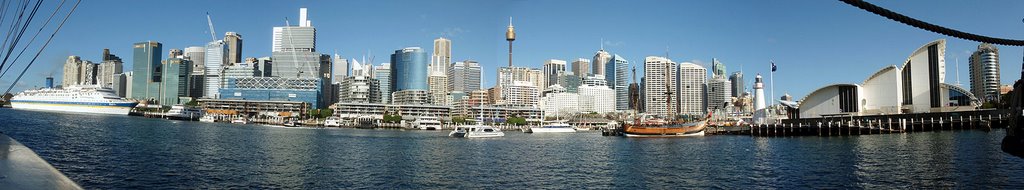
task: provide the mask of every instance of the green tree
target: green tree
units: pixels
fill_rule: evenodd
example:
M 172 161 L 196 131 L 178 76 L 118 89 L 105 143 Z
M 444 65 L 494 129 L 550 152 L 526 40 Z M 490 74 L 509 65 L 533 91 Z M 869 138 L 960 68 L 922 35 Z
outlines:
M 385 114 L 382 119 L 384 121 L 382 122 L 391 123 L 397 123 L 401 121 L 402 119 L 401 115 L 393 114 Z
M 184 104 L 187 106 L 199 106 L 199 104 L 197 100 L 193 99 L 192 100 Z
M 465 123 L 467 122 L 465 117 L 459 116 L 453 116 L 455 117 L 451 117 L 453 118 L 451 119 L 453 123 L 459 123 L 457 124 Z
M 333 115 L 334 111 L 333 109 L 321 109 L 319 113 L 319 118 L 325 118 L 329 117 Z
M 506 123 L 513 125 L 525 125 L 526 123 L 526 122 L 525 118 L 519 117 L 509 117 L 506 121 Z

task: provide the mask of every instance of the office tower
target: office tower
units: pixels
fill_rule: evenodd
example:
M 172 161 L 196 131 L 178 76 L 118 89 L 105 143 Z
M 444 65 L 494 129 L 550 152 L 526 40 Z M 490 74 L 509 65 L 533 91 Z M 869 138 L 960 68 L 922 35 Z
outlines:
M 255 63 L 259 73 L 258 72 L 257 76 L 262 77 L 270 77 L 272 76 L 273 66 L 273 62 L 270 57 L 260 57 L 262 58 L 257 58 Z
M 577 76 L 584 77 L 589 75 L 590 73 L 591 61 L 588 59 L 583 58 L 579 58 L 577 59 L 570 64 L 572 64 L 571 69 L 573 73 Z
M 208 98 L 220 98 L 219 89 L 223 87 L 221 77 L 223 68 L 227 60 L 225 56 L 228 51 L 226 45 L 223 40 L 217 40 L 207 44 L 204 59 L 205 63 L 204 64 L 205 73 L 203 79 L 205 83 L 203 97 Z
M 587 112 L 606 113 L 615 111 L 615 105 L 610 102 L 614 102 L 614 95 L 615 91 L 604 85 L 585 84 L 578 87 L 579 93 L 579 103 L 580 105 L 579 112 Z M 594 80 L 599 80 L 603 81 L 603 79 L 594 78 Z
M 110 53 L 109 49 L 104 48 L 106 49 L 103 50 L 102 60 L 100 61 L 115 61 L 122 62 L 121 58 L 115 55 Z
M 679 64 L 677 85 L 677 98 L 679 101 L 677 112 L 681 114 L 688 115 L 702 115 L 705 113 L 707 105 L 705 99 L 707 83 L 707 69 L 699 65 L 687 62 Z
M 273 28 L 272 55 L 275 67 L 272 72 L 272 76 L 277 77 L 302 78 L 321 78 L 320 73 L 321 54 L 316 52 L 316 29 L 311 25 L 311 21 L 306 20 L 306 8 L 301 8 L 300 13 L 299 26 L 282 26 Z
M 583 77 L 582 84 L 583 85 L 599 86 L 603 86 L 608 87 L 608 83 L 605 81 L 604 77 L 600 75 L 595 75 L 597 76 L 591 76 Z
M 592 72 L 590 72 L 594 75 L 605 75 L 606 71 L 606 65 L 611 59 L 611 54 L 605 51 L 602 45 L 602 49 L 601 49 L 597 52 L 592 60 Z
M 579 111 L 579 95 L 576 93 L 569 93 L 563 88 L 558 85 L 553 85 L 539 101 L 540 109 L 544 111 L 544 116 L 557 116 L 570 117 Z
M 729 80 L 732 86 L 732 91 L 731 96 L 734 97 L 738 98 L 742 96 L 742 95 L 745 91 L 744 80 L 743 73 L 740 71 L 735 71 L 737 72 L 733 72 L 729 77 Z
M 616 54 L 605 64 L 605 79 L 609 86 L 616 91 L 615 100 L 616 110 L 622 111 L 624 110 L 628 110 L 628 77 L 628 61 L 624 58 Z
M 404 90 L 427 90 L 428 88 L 425 79 L 427 79 L 427 65 L 428 63 L 426 54 L 420 47 L 409 47 L 395 51 L 391 56 L 391 70 L 392 92 L 396 92 Z
M 225 45 L 227 46 L 228 52 L 226 55 L 226 59 L 228 64 L 238 63 L 242 62 L 242 54 L 243 40 L 240 34 L 238 34 L 235 32 L 226 32 L 224 38 Z
M 433 51 L 431 55 L 431 61 L 428 69 L 432 71 L 430 72 L 437 71 L 443 73 L 447 71 L 447 66 L 452 63 L 451 60 L 451 40 L 441 37 L 433 41 Z
M 563 87 L 564 87 L 566 92 L 573 93 L 578 93 L 578 87 L 583 84 L 582 83 L 582 78 L 578 76 L 574 75 L 574 73 L 570 72 L 566 72 L 559 75 L 558 80 L 558 84 Z
M 349 71 L 352 69 L 349 66 L 348 60 L 335 53 L 334 56 L 334 60 L 332 68 L 332 82 L 336 83 L 346 79 L 349 75 Z
M 543 90 L 544 82 L 545 77 L 542 70 L 538 69 L 521 67 L 499 67 L 498 86 L 506 86 L 510 85 L 516 81 L 526 81 Z
M 380 65 L 373 67 L 373 77 L 379 81 L 379 87 L 381 94 L 381 103 L 391 103 L 391 97 L 393 92 L 392 90 L 391 67 L 391 63 L 384 63 Z
M 448 105 L 447 98 L 449 91 L 449 78 L 447 74 L 447 67 L 451 62 L 451 41 L 442 37 L 434 40 L 430 63 L 428 67 L 428 88 L 430 92 L 432 103 L 436 105 Z
M 559 75 L 565 72 L 566 66 L 566 61 L 562 60 L 552 59 L 548 59 L 543 65 L 543 69 L 545 81 L 543 86 L 546 88 L 552 85 L 558 84 L 559 79 Z
M 713 77 L 720 76 L 725 77 L 726 73 L 726 66 L 722 63 L 717 60 L 717 58 L 713 58 L 712 63 Z
M 185 58 L 189 60 L 193 63 L 193 70 L 192 75 L 205 75 L 205 57 L 206 51 L 205 47 L 196 46 L 192 46 L 184 49 L 183 54 Z
M 437 105 L 448 105 L 447 99 L 448 91 L 448 77 L 442 73 L 436 72 L 431 72 L 427 79 L 429 92 L 432 104 Z
M 972 54 L 969 61 L 970 79 L 970 83 L 971 93 L 980 100 L 984 102 L 999 101 L 1000 89 L 1000 84 L 999 49 L 993 45 L 986 43 L 981 43 Z
M 183 58 L 183 51 L 179 49 L 170 49 L 168 52 L 168 58 Z
M 130 98 L 138 100 L 157 100 L 159 97 L 159 91 L 161 76 L 160 66 L 162 50 L 162 44 L 154 41 L 148 41 L 133 44 L 133 63 L 132 88 Z
M 465 61 L 453 63 L 448 69 L 449 89 L 450 91 L 473 92 L 471 91 L 481 90 L 481 68 L 479 62 L 472 60 L 465 60 Z
M 189 78 L 191 75 L 191 71 L 192 63 L 188 60 L 177 58 L 170 58 L 162 61 L 162 74 L 159 104 L 163 106 L 172 106 L 177 104 L 188 103 L 186 102 L 182 102 L 179 97 L 189 97 Z
M 675 106 L 679 100 L 674 97 L 677 86 L 677 75 L 676 71 L 677 67 L 676 63 L 664 57 L 649 56 L 645 58 L 644 70 L 645 86 L 646 93 L 644 102 L 646 113 L 669 117 L 674 116 Z
M 247 78 L 256 77 L 259 73 L 254 64 L 248 63 L 236 63 L 229 66 L 223 67 L 224 68 L 221 73 L 221 84 L 227 84 L 233 82 L 232 80 L 236 80 L 240 78 Z

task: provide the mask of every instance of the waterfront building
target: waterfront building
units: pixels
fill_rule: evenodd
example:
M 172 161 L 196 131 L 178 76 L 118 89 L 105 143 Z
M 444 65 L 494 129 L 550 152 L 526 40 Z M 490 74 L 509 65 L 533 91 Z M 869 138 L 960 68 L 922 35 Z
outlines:
M 514 107 L 533 107 L 537 106 L 539 100 L 540 90 L 533 84 L 526 81 L 515 81 L 512 85 L 506 86 L 501 90 L 505 96 L 503 106 Z
M 380 85 L 378 80 L 370 77 L 367 75 L 362 75 L 358 76 L 348 76 L 341 80 L 339 90 L 338 102 L 345 103 L 380 103 L 381 101 Z
M 486 104 L 492 105 L 496 105 L 504 103 L 504 101 L 502 98 L 502 91 L 499 85 L 488 89 L 487 90 L 487 102 Z
M 492 106 L 483 105 L 465 109 L 465 112 L 453 112 L 452 116 L 461 116 L 466 118 L 470 118 L 474 121 L 482 121 L 485 123 L 505 123 L 508 118 L 517 117 L 523 118 L 528 122 L 539 122 L 543 121 L 543 111 L 537 108 L 525 107 L 514 107 Z
M 221 84 L 227 84 L 228 80 L 232 79 L 252 77 L 258 77 L 259 73 L 253 64 L 249 63 L 235 63 L 228 66 L 224 67 L 222 73 L 221 79 L 222 79 Z
M 273 28 L 272 54 L 272 58 L 275 68 L 271 71 L 273 77 L 308 78 L 325 78 L 324 73 L 330 73 L 329 69 L 320 70 L 327 63 L 326 67 L 329 67 L 329 57 L 316 52 L 316 30 L 306 18 L 306 8 L 301 8 L 299 17 L 298 26 L 282 26 Z
M 665 57 L 649 56 L 645 58 L 644 71 L 644 75 L 646 84 L 645 88 L 647 92 L 645 102 L 647 113 L 662 116 L 670 116 L 675 115 L 670 110 L 674 110 L 679 101 L 677 97 L 673 97 L 678 94 L 675 91 L 678 86 L 676 78 L 679 75 L 675 72 L 678 67 L 676 63 Z
M 894 65 L 885 67 L 871 75 L 861 84 L 832 84 L 819 88 L 800 100 L 798 107 L 798 118 L 813 118 L 834 115 L 869 115 L 942 112 L 970 110 L 981 105 L 980 101 L 970 92 L 957 86 L 944 83 L 944 60 L 945 40 L 940 39 L 926 44 L 914 51 L 900 68 Z
M 432 99 L 433 97 L 428 90 L 417 90 L 411 89 L 409 90 L 405 90 L 397 91 L 393 93 L 393 101 L 392 99 L 393 104 L 423 105 L 430 105 L 433 101 Z
M 736 71 L 729 75 L 729 80 L 731 84 L 731 96 L 736 98 L 741 97 L 744 92 L 746 92 L 746 90 L 744 84 L 744 80 L 743 73 L 740 71 Z
M 432 105 L 415 105 L 393 104 L 365 103 L 339 103 L 331 106 L 334 111 L 334 116 L 344 119 L 354 119 L 363 116 L 369 116 L 375 119 L 383 119 L 383 115 L 386 113 L 391 114 L 399 114 L 403 120 L 411 121 L 422 116 L 433 116 L 438 117 L 443 120 L 450 120 L 452 111 L 451 107 Z
M 589 59 L 583 58 L 578 58 L 571 63 L 572 65 L 571 71 L 576 75 L 582 77 L 588 76 L 590 73 L 591 62 Z
M 448 77 L 449 89 L 451 91 L 456 91 L 469 92 L 479 90 L 481 89 L 481 68 L 478 62 L 471 60 L 465 60 L 465 61 L 453 63 L 448 69 L 447 73 Z
M 232 78 L 220 89 L 221 99 L 247 100 L 270 101 L 297 101 L 310 103 L 310 106 L 320 105 L 322 84 L 319 78 L 295 78 L 273 77 L 248 77 L 244 78 Z
M 564 88 L 557 84 L 548 87 L 548 91 L 545 92 L 545 96 L 540 100 L 539 105 L 540 109 L 544 111 L 544 116 L 571 116 L 579 111 L 579 94 L 575 93 L 568 93 Z
M 130 85 L 129 83 L 129 79 L 131 74 L 131 72 L 126 72 L 122 73 L 119 73 L 114 75 L 114 79 L 110 88 L 112 88 L 119 98 L 120 97 L 125 97 L 129 94 L 127 90 Z
M 380 65 L 373 67 L 373 77 L 379 81 L 379 85 L 381 94 L 381 103 L 391 103 L 392 92 L 392 88 L 391 69 L 390 63 L 384 63 Z
M 606 73 L 606 65 L 610 62 L 612 57 L 610 53 L 606 52 L 603 48 L 603 41 L 602 44 L 602 48 L 598 51 L 597 52 L 592 60 L 592 71 L 591 73 L 595 75 L 605 75 Z
M 677 77 L 678 77 L 677 83 L 675 87 L 677 88 L 676 95 L 676 99 L 678 100 L 677 113 L 685 115 L 702 115 L 705 113 L 707 106 L 706 98 L 707 76 L 708 71 L 703 66 L 688 62 L 684 62 L 679 65 Z
M 430 97 L 432 104 L 437 105 L 448 105 L 447 97 L 449 92 L 448 90 L 448 80 L 447 76 L 442 73 L 432 72 L 427 78 Z
M 223 85 L 221 78 L 223 67 L 227 64 L 225 55 L 228 53 L 227 47 L 223 40 L 211 41 L 206 46 L 206 51 L 203 59 L 205 60 L 204 66 L 205 74 L 202 81 L 205 82 L 203 97 L 210 98 L 220 98 L 219 90 Z
M 65 87 L 73 85 L 90 85 L 96 83 L 97 68 L 96 64 L 92 63 L 91 61 L 83 60 L 78 56 L 69 56 L 64 65 L 63 66 L 63 72 L 62 85 Z
M 628 110 L 628 86 L 629 81 L 628 76 L 629 69 L 627 60 L 616 54 L 606 63 L 605 74 L 605 80 L 611 88 L 616 91 L 615 97 L 615 101 L 616 110 L 621 111 Z
M 507 86 L 511 85 L 516 81 L 525 81 L 538 87 L 539 89 L 544 83 L 544 78 L 543 71 L 538 69 L 522 67 L 500 67 L 498 73 L 498 86 Z
M 235 32 L 226 32 L 224 38 L 225 45 L 228 50 L 226 56 L 227 63 L 238 63 L 242 62 L 242 53 L 243 41 L 241 35 Z
M 188 82 L 191 74 L 191 68 L 192 64 L 191 61 L 178 58 L 169 58 L 169 59 L 162 61 L 162 74 L 159 104 L 163 106 L 172 106 L 178 104 L 186 103 L 183 98 L 188 99 L 189 91 L 189 86 Z
M 161 75 L 160 74 L 160 66 L 162 50 L 162 44 L 154 41 L 146 41 L 133 44 L 133 63 L 132 92 L 129 98 L 139 100 L 157 100 L 159 97 L 159 91 Z
M 310 108 L 309 103 L 298 101 L 279 101 L 263 100 L 241 99 L 199 99 L 198 102 L 203 109 L 209 114 L 228 116 L 242 115 L 249 116 L 261 116 L 284 117 L 303 117 Z
M 579 93 L 579 111 L 582 112 L 607 113 L 615 111 L 615 105 L 613 104 L 615 91 L 604 85 L 595 85 L 585 84 L 578 87 Z
M 985 43 L 981 43 L 972 54 L 969 61 L 970 79 L 970 84 L 971 92 L 984 102 L 999 101 L 1000 90 L 999 90 L 1001 81 L 1000 77 L 999 56 L 999 52 L 998 48 L 991 44 Z
M 409 47 L 397 50 L 391 55 L 391 72 L 390 76 L 392 84 L 391 89 L 392 92 L 396 92 L 404 90 L 428 90 L 428 86 L 426 81 L 428 72 L 427 68 L 428 62 L 426 53 L 420 47 Z
M 543 65 L 544 82 L 543 86 L 546 87 L 558 84 L 559 76 L 566 71 L 566 61 L 562 60 L 552 59 L 548 59 Z

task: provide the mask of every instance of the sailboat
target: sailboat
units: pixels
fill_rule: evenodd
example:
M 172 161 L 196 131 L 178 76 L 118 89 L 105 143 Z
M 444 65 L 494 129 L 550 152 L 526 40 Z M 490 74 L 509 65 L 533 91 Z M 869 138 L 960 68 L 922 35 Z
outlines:
M 706 117 L 698 121 L 685 123 L 676 121 L 673 115 L 672 104 L 672 89 L 666 82 L 666 101 L 667 99 L 666 113 L 668 113 L 668 117 L 663 119 L 649 114 L 637 115 L 632 123 L 627 123 L 624 128 L 623 134 L 627 137 L 673 137 L 696 136 L 704 136 L 704 132 L 707 124 L 712 114 L 710 111 Z M 635 68 L 634 73 L 635 76 Z
M 483 122 L 483 104 L 479 103 L 480 108 L 480 112 L 479 114 L 480 120 L 475 123 L 477 124 L 471 125 L 459 126 L 449 133 L 449 137 L 472 138 L 502 137 L 505 135 L 501 130 L 492 126 L 484 125 Z

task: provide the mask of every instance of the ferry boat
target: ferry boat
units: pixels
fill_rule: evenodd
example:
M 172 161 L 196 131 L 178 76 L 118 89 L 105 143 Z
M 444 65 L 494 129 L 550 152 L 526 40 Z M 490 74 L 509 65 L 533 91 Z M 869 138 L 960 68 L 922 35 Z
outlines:
M 474 125 L 470 126 L 462 126 L 458 127 L 448 134 L 450 137 L 473 138 L 501 137 L 505 135 L 500 129 L 485 125 Z
M 326 118 L 323 125 L 326 127 L 341 127 L 343 122 L 341 118 L 333 116 L 331 117 Z
M 46 88 L 35 90 L 27 90 L 16 95 L 10 100 L 13 109 L 73 112 L 124 115 L 128 115 L 131 109 L 139 103 L 117 96 L 112 89 L 100 87 L 96 85 L 67 86 L 63 89 L 51 88 Z
M 238 117 L 232 120 L 231 121 L 232 124 L 247 124 L 248 122 L 248 120 L 243 117 Z
M 529 133 L 567 133 L 578 132 L 575 128 L 568 124 L 559 122 L 555 122 L 557 123 L 544 124 L 546 125 L 531 127 L 526 131 L 524 132 Z
M 417 118 L 413 123 L 413 127 L 422 130 L 436 130 L 440 129 L 442 124 L 439 118 L 430 116 L 424 116 Z
M 181 105 L 174 105 L 164 116 L 165 118 L 173 120 L 187 120 L 191 121 L 199 119 L 204 115 L 202 109 L 194 107 Z

